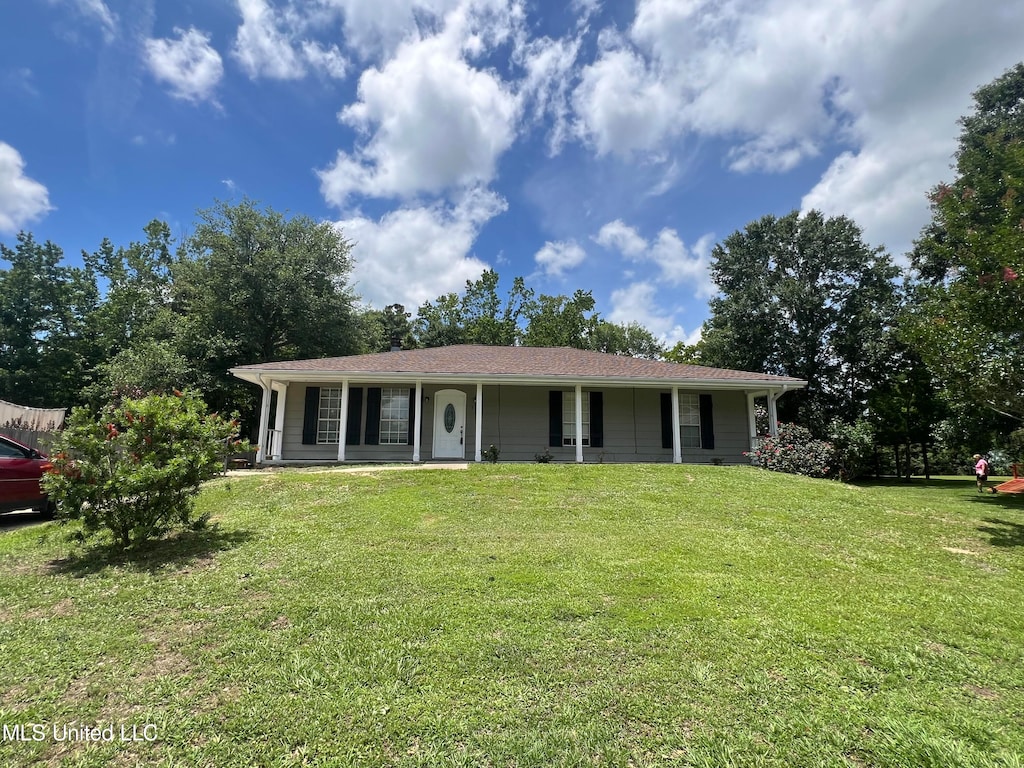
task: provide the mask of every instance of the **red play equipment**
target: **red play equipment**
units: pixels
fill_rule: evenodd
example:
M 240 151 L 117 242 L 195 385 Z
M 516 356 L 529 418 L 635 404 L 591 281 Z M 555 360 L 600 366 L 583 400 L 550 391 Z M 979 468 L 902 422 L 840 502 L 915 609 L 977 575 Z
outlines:
M 1012 469 L 1013 479 L 994 487 L 994 490 L 999 493 L 1024 493 L 1024 478 L 1019 477 L 1019 471 L 1018 464 L 1013 464 Z

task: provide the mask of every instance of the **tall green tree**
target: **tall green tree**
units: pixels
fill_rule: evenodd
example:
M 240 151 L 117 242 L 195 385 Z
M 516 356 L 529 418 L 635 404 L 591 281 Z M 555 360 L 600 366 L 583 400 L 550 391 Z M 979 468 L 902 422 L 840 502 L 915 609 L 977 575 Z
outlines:
M 1024 422 L 1024 64 L 1019 64 L 974 94 L 975 110 L 960 120 L 962 129 L 956 154 L 956 178 L 931 190 L 932 220 L 916 243 L 911 259 L 920 277 L 915 307 L 905 327 L 906 334 L 928 364 L 939 373 L 950 396 L 956 401 L 990 409 Z
M 924 474 L 930 474 L 930 452 L 935 440 L 935 432 L 941 421 L 947 416 L 948 410 L 941 396 L 935 377 L 913 348 L 899 342 L 894 333 L 889 336 L 890 347 L 878 381 L 868 394 L 869 414 L 868 420 L 872 426 L 877 444 L 899 448 L 906 445 L 905 455 L 909 456 L 913 445 L 921 446 Z M 909 461 L 903 469 L 909 477 Z
M 677 342 L 674 346 L 664 352 L 663 357 L 666 361 L 679 364 L 704 365 L 703 358 L 703 343 L 699 339 L 695 344 L 689 345 L 682 341 Z
M 0 243 L 0 259 L 9 263 L 9 267 L 0 271 L 0 398 L 23 405 L 42 407 L 71 406 L 81 402 L 81 388 L 89 379 L 100 354 L 94 335 L 89 332 L 88 319 L 98 306 L 99 296 L 94 273 L 89 268 L 69 267 L 63 263 L 63 251 L 52 242 L 38 243 L 30 233 L 22 232 L 17 235 L 14 249 Z
M 395 339 L 404 350 L 419 347 L 414 331 L 411 313 L 401 303 L 395 303 L 380 310 L 372 308 L 362 310 L 358 317 L 362 330 L 362 344 L 364 352 L 385 352 L 391 349 Z
M 429 301 L 419 307 L 415 323 L 415 332 L 419 345 L 426 348 L 449 346 L 467 343 L 467 333 L 463 310 L 463 301 L 457 293 L 447 293 L 436 298 L 433 302 Z
M 596 323 L 588 348 L 594 351 L 653 360 L 663 359 L 665 353 L 664 347 L 647 328 L 636 322 L 624 323 L 613 323 L 600 319 Z
M 154 219 L 144 229 L 147 239 L 130 243 L 127 247 L 116 247 L 106 238 L 95 252 L 82 254 L 85 264 L 96 273 L 106 287 L 102 300 L 89 319 L 89 327 L 102 354 L 91 383 L 83 389 L 84 397 L 97 411 L 109 402 L 151 393 L 166 394 L 187 388 L 206 389 L 210 383 L 209 377 L 188 357 L 188 350 L 197 347 L 197 341 L 188 335 L 198 329 L 174 314 L 172 303 L 172 275 L 174 243 L 167 223 Z
M 520 340 L 522 321 L 532 304 L 534 292 L 527 288 L 522 277 L 516 277 L 508 294 L 503 300 L 498 294 L 499 274 L 493 270 L 487 270 L 475 281 L 467 280 L 463 294 L 448 293 L 422 305 L 417 312 L 416 334 L 421 346 L 427 347 L 446 346 L 456 344 L 476 344 L 494 346 L 513 346 Z
M 257 362 L 342 355 L 360 351 L 360 325 L 355 321 L 354 296 L 349 281 L 351 267 L 350 244 L 334 226 L 302 216 L 286 217 L 270 208 L 262 209 L 249 199 L 234 205 L 222 202 L 199 213 L 199 223 L 184 244 L 172 268 L 172 293 L 174 309 L 181 320 L 186 356 L 200 363 L 214 382 L 214 390 L 207 395 L 211 406 L 221 411 L 227 404 L 249 410 L 254 406 L 252 388 L 241 386 L 226 373 L 231 366 Z
M 154 219 L 144 229 L 146 240 L 129 243 L 129 247 L 115 247 L 109 239 L 104 239 L 94 253 L 83 253 L 83 261 L 106 285 L 102 301 L 89 319 L 105 358 L 110 358 L 135 343 L 166 333 L 174 324 L 167 316 L 171 308 L 171 270 L 174 259 L 173 251 L 174 245 L 168 224 Z
M 523 277 L 516 277 L 504 302 L 499 298 L 497 289 L 499 278 L 498 273 L 493 270 L 486 270 L 477 281 L 468 281 L 461 302 L 461 313 L 466 331 L 467 343 L 495 346 L 511 346 L 516 344 L 520 336 L 520 323 L 533 301 L 534 293 L 532 289 L 527 288 Z
M 796 211 L 782 217 L 766 216 L 727 237 L 712 253 L 712 277 L 720 292 L 710 303 L 711 315 L 703 330 L 700 355 L 703 364 L 792 376 L 807 380 L 808 387 L 780 401 L 780 418 L 804 424 L 818 435 L 825 435 L 833 418 L 851 423 L 866 412 L 868 393 L 879 379 L 887 350 L 886 340 L 899 304 L 894 281 L 899 272 L 883 249 L 866 246 L 857 224 L 845 217 L 827 218 L 816 210 L 803 214 Z
M 524 346 L 554 347 L 560 346 L 590 349 L 599 317 L 595 310 L 595 301 L 591 291 L 576 290 L 571 297 L 563 295 L 552 296 L 542 294 L 525 309 L 526 326 L 522 339 Z

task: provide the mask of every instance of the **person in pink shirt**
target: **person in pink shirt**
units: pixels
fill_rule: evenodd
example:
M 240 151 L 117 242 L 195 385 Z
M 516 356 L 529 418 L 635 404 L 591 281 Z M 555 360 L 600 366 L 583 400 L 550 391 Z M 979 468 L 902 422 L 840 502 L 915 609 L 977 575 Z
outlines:
M 988 475 L 990 470 L 990 466 L 987 460 L 979 454 L 975 454 L 972 458 L 976 461 L 975 468 L 975 473 L 977 482 L 978 492 L 983 493 L 988 479 Z M 994 494 L 996 493 L 995 489 L 990 487 L 989 489 Z

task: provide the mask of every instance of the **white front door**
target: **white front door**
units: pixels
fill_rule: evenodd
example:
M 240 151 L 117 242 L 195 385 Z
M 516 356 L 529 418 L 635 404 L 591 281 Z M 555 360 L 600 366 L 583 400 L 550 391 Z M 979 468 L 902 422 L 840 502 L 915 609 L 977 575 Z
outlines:
M 433 458 L 465 458 L 465 442 L 466 410 L 467 394 L 458 390 L 440 390 L 434 397 Z

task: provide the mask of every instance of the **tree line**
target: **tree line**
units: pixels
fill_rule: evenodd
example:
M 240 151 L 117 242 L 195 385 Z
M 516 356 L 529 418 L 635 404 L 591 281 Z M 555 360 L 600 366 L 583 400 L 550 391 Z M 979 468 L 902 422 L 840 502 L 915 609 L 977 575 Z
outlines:
M 105 239 L 96 251 L 82 253 L 82 266 L 67 266 L 62 250 L 52 242 L 38 242 L 30 232 L 19 232 L 13 248 L 0 244 L 0 257 L 10 265 L 0 271 L 0 399 L 38 407 L 89 405 L 96 408 L 119 397 L 189 388 L 201 390 L 212 408 L 253 414 L 256 404 L 251 388 L 227 374 L 229 368 L 250 363 L 388 351 L 395 336 L 405 348 L 465 343 L 577 347 L 657 359 L 664 351 L 655 336 L 637 324 L 615 324 L 599 316 L 591 291 L 576 290 L 571 296 L 538 294 L 517 277 L 507 297 L 499 294 L 499 274 L 488 270 L 459 293 L 445 294 L 411 312 L 398 303 L 380 309 L 361 307 L 351 283 L 351 243 L 331 224 L 300 216 L 290 218 L 247 199 L 238 204 L 221 203 L 200 212 L 192 235 L 176 244 L 166 223 L 152 220 L 144 229 L 145 238 L 118 248 Z
M 564 346 L 657 359 L 788 375 L 808 380 L 807 388 L 780 400 L 780 417 L 808 428 L 815 437 L 841 441 L 859 439 L 892 449 L 874 457 L 880 468 L 900 472 L 956 468 L 970 453 L 994 447 L 1021 459 L 1024 398 L 1024 65 L 1019 65 L 975 93 L 975 112 L 963 118 L 953 182 L 938 184 L 930 193 L 932 217 L 909 254 L 912 271 L 905 275 L 883 249 L 867 245 L 855 221 L 814 211 L 759 218 L 714 246 L 711 271 L 717 289 L 699 344 L 667 349 L 642 325 L 613 323 L 600 316 L 592 292 L 578 289 L 570 295 L 539 295 L 519 276 L 503 294 L 494 270 L 413 310 L 397 304 L 375 309 L 361 306 L 351 283 L 351 244 L 334 226 L 302 216 L 286 216 L 248 200 L 200 211 L 192 235 L 175 243 L 165 222 L 152 221 L 140 241 L 116 247 L 106 239 L 76 267 L 67 266 L 60 248 L 22 231 L 12 247 L 0 244 L 0 257 L 10 265 L 0 271 L 0 399 L 37 406 L 89 404 L 95 408 L 118 397 L 187 387 L 201 390 L 214 410 L 238 410 L 252 423 L 256 393 L 226 373 L 233 366 L 257 362 L 387 351 L 396 337 L 405 348 L 462 344 Z
M 853 426 L 873 434 L 873 443 L 894 448 L 893 464 L 899 474 L 934 467 L 946 471 L 967 465 L 970 454 L 995 449 L 997 467 L 1004 471 L 1008 459 L 1024 459 L 1024 211 L 1024 64 L 1019 64 L 974 93 L 974 112 L 962 118 L 952 182 L 937 184 L 929 193 L 932 216 L 909 253 L 911 272 L 902 276 L 887 254 L 864 244 L 856 224 L 843 216 L 827 219 L 816 212 L 762 218 L 724 240 L 713 251 L 712 273 L 719 290 L 699 345 L 674 352 L 696 362 L 788 374 L 809 380 L 808 388 L 780 401 L 782 417 L 809 427 L 816 436 L 843 439 Z

